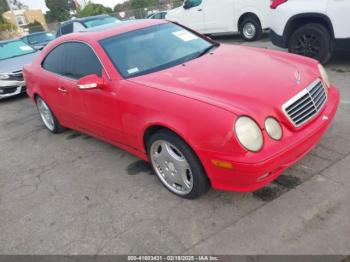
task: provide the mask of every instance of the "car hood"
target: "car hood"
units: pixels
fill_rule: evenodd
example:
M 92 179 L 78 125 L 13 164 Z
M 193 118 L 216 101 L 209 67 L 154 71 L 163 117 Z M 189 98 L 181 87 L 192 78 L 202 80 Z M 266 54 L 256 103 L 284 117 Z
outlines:
M 282 105 L 314 81 L 319 75 L 316 61 L 285 53 L 261 49 L 236 46 L 221 45 L 212 53 L 178 66 L 150 74 L 130 79 L 132 81 L 155 88 L 185 96 L 224 108 L 238 115 L 243 114 L 250 114 L 257 116 L 266 117 L 266 114 L 280 114 Z M 300 73 L 300 83 L 296 80 Z
M 10 73 L 22 70 L 24 65 L 32 62 L 39 52 L 36 52 L 28 54 L 25 55 L 7 59 L 3 60 L 0 60 L 0 73 Z

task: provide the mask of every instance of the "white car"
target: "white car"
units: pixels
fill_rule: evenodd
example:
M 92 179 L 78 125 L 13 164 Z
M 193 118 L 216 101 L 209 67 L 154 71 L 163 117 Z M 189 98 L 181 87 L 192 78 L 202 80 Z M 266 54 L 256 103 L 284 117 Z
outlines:
M 271 16 L 271 32 L 270 37 L 272 42 L 276 45 L 283 48 L 288 48 L 289 52 L 314 58 L 325 64 L 331 57 L 333 52 L 336 47 L 345 48 L 350 48 L 350 0 L 271 0 L 271 7 L 272 11 Z
M 261 36 L 263 30 L 269 28 L 270 0 L 189 0 L 185 0 L 182 6 L 168 12 L 166 19 L 182 24 L 194 30 L 204 34 L 229 34 L 237 32 L 241 33 L 243 38 L 248 41 L 253 41 L 257 39 Z

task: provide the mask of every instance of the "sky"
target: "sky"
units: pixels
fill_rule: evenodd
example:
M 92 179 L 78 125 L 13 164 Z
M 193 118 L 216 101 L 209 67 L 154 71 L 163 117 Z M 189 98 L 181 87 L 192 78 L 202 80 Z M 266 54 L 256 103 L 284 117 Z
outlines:
M 45 12 L 49 9 L 46 8 L 45 1 L 46 0 L 21 0 L 23 4 L 27 5 L 31 9 L 42 9 L 44 13 Z M 124 2 L 124 0 L 94 0 L 91 2 L 98 3 L 99 3 L 109 7 L 113 8 L 116 4 Z M 79 2 L 83 2 L 83 0 L 78 0 Z

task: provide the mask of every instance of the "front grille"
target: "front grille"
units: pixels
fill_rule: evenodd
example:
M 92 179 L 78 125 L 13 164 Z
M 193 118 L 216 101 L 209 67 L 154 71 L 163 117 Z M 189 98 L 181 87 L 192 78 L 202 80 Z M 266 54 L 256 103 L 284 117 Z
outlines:
M 23 75 L 22 71 L 18 71 L 14 72 L 10 74 L 9 75 L 9 79 L 7 80 L 18 81 L 23 81 Z
M 16 91 L 18 87 L 8 87 L 6 88 L 0 88 L 0 95 L 9 94 L 16 92 Z
M 299 127 L 314 117 L 318 114 L 325 104 L 327 99 L 327 93 L 322 81 L 319 78 L 308 87 L 302 91 L 282 106 L 283 111 L 295 126 Z

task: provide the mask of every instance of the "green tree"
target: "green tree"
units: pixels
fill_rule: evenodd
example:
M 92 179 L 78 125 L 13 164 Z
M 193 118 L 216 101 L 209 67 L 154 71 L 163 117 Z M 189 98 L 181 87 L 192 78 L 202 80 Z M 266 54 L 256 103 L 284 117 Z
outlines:
M 26 26 L 29 30 L 29 33 L 40 32 L 45 31 L 45 30 L 41 23 L 36 20 L 34 22 L 30 23 Z
M 103 6 L 102 4 L 95 4 L 89 1 L 87 5 L 82 9 L 77 9 L 76 16 L 79 17 L 85 17 L 112 13 L 113 11 L 111 8 Z
M 46 18 L 49 23 L 54 22 L 61 22 L 69 19 L 70 17 L 70 9 L 71 5 L 69 0 L 45 0 L 46 5 L 49 10 L 46 14 Z
M 0 15 L 2 18 L 2 14 L 5 12 L 9 10 L 8 4 L 7 4 L 6 0 L 0 0 Z
M 14 29 L 14 26 L 3 18 L 1 14 L 0 17 L 0 31 L 4 31 Z
M 114 8 L 114 11 L 117 12 L 127 11 L 131 9 L 142 9 L 151 7 L 155 6 L 159 4 L 159 0 L 127 0 L 121 4 L 117 4 Z

